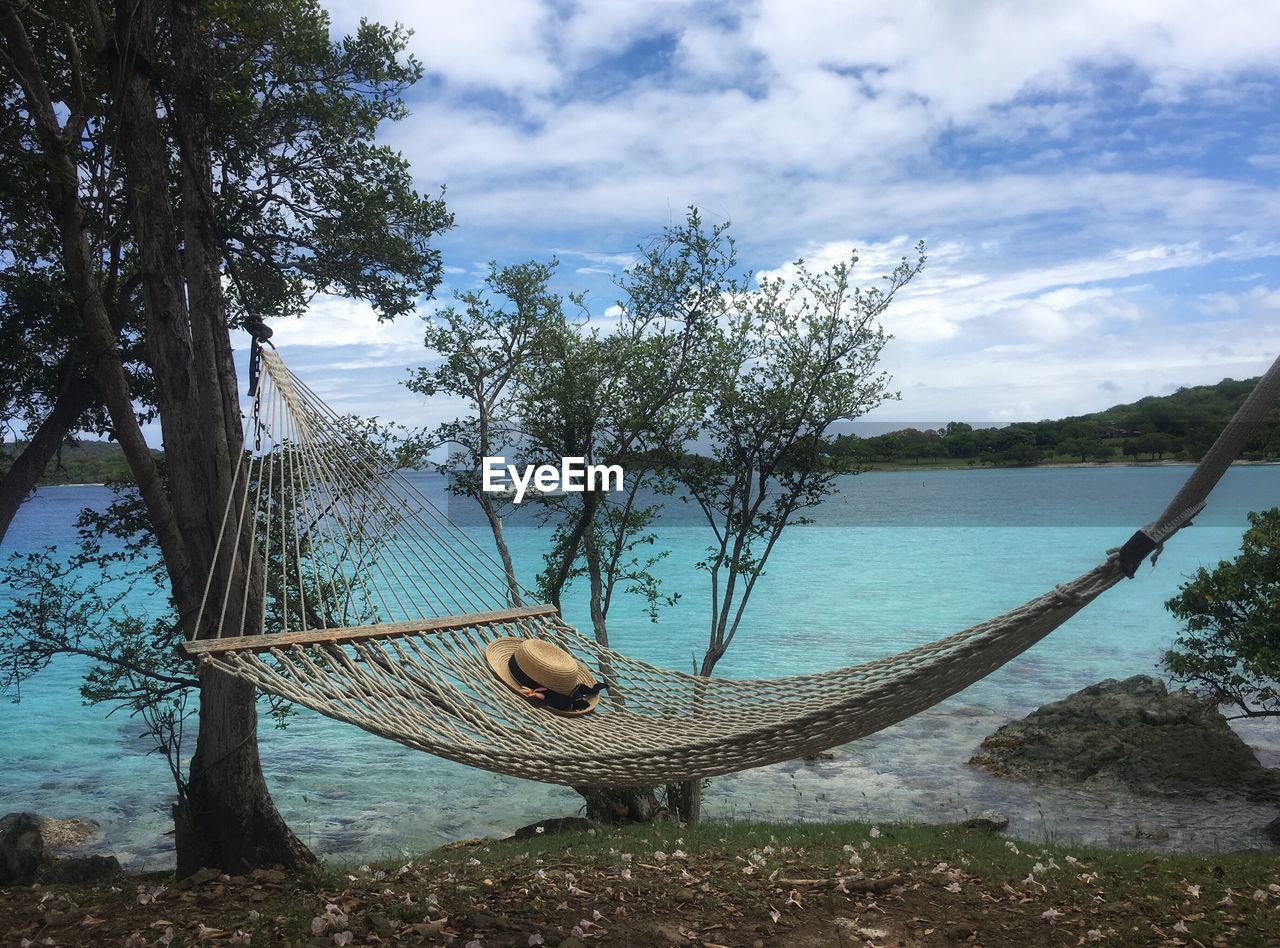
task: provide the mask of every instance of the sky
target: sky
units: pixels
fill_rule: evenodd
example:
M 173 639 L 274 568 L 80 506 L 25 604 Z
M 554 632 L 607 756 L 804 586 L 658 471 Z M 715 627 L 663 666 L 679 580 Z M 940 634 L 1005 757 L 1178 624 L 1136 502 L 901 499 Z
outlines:
M 335 36 L 356 26 L 361 16 L 414 28 L 411 48 L 428 72 L 407 98 L 412 114 L 381 137 L 406 153 L 421 190 L 443 187 L 457 224 L 441 241 L 446 284 L 411 317 L 380 326 L 358 301 L 320 298 L 304 319 L 273 323 L 284 360 L 338 409 L 419 425 L 458 415 L 460 406 L 415 396 L 401 385 L 410 367 L 430 363 L 419 322 L 455 292 L 477 286 L 489 261 L 559 258 L 558 289 L 586 292 L 591 312 L 602 319 L 616 299 L 610 282 L 639 246 L 696 204 L 709 222 L 731 221 L 743 263 L 754 272 L 783 274 L 797 257 L 824 267 L 859 251 L 858 282 L 871 286 L 919 239 L 928 245 L 929 265 L 886 314 L 884 364 L 902 398 L 876 409 L 875 421 L 1032 420 L 1086 412 L 1183 386 L 1258 375 L 1280 351 L 1280 20 L 1258 3 L 1146 2 L 753 2 L 475 0 L 341 0 L 329 3 Z

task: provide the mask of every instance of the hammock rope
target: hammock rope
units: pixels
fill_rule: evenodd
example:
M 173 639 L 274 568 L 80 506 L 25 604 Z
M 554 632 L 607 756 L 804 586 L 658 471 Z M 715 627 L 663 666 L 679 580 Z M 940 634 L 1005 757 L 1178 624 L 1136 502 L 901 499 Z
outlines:
M 264 348 L 245 439 L 247 457 L 232 483 L 194 638 L 183 647 L 204 672 L 228 673 L 272 694 L 418 750 L 488 770 L 565 785 L 646 785 L 710 776 L 800 757 L 872 734 L 958 693 L 1028 649 L 1135 570 L 1202 509 L 1210 491 L 1280 399 L 1280 359 L 1272 366 L 1163 513 L 1091 570 L 1010 611 L 925 645 L 860 665 L 821 673 L 762 680 L 708 678 L 657 667 L 604 647 L 566 623 L 551 605 L 512 605 L 506 574 L 494 557 L 425 496 L 358 424 L 334 411 L 288 369 L 274 349 Z M 592 714 L 572 719 L 551 714 L 515 694 L 492 675 L 483 655 L 488 641 L 505 636 L 544 637 L 573 652 L 610 684 L 610 696 Z M 521 587 L 526 603 L 537 598 Z

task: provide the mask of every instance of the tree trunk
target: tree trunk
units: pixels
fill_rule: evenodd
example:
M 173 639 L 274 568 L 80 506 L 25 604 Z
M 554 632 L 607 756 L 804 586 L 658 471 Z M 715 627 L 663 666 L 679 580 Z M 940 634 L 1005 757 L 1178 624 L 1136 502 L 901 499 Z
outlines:
M 503 567 L 511 607 L 518 607 L 524 605 L 519 583 L 510 551 L 505 539 L 503 523 L 494 506 L 482 490 L 477 498 L 489 524 Z
M 693 780 L 667 786 L 668 801 L 673 810 L 673 815 L 682 822 L 692 825 L 700 821 L 700 811 L 702 798 L 703 784 L 702 780 Z
M 71 432 L 97 398 L 97 389 L 90 381 L 79 376 L 72 358 L 68 357 L 61 389 L 57 394 L 52 408 L 21 453 L 16 457 L 0 482 L 0 541 L 4 538 L 15 515 Z
M 159 21 L 151 4 L 121 1 L 117 14 L 117 44 L 122 52 L 122 136 L 133 221 L 142 269 L 149 363 L 155 382 L 174 510 L 183 534 L 191 570 L 202 578 L 213 569 L 213 550 L 236 465 L 241 463 L 240 416 L 220 271 L 221 256 L 214 227 L 207 122 L 207 66 L 195 3 L 175 2 L 170 19 L 177 83 L 174 112 L 177 127 L 183 200 L 180 224 L 167 188 L 157 185 L 169 180 L 168 147 L 158 120 L 150 73 L 139 65 L 148 62 Z M 261 768 L 257 742 L 256 692 L 252 686 L 214 671 L 201 672 L 200 724 L 186 798 L 175 807 L 179 875 L 207 865 L 234 872 L 272 863 L 295 867 L 315 859 L 290 830 L 272 802 Z M 177 600 L 189 636 L 208 632 L 194 627 L 198 597 Z M 261 589 L 238 563 L 218 582 Z
M 216 867 L 228 873 L 242 873 L 258 866 L 277 864 L 295 868 L 314 862 L 314 856 L 287 826 L 269 795 L 258 760 L 255 692 L 252 685 L 218 672 L 201 672 L 201 706 L 197 747 L 192 763 L 187 799 L 174 806 L 177 873 L 179 879 L 205 866 Z
M 587 818 L 612 824 L 647 823 L 659 818 L 665 813 L 659 802 L 653 789 L 648 787 L 577 787 L 573 789 L 585 799 Z

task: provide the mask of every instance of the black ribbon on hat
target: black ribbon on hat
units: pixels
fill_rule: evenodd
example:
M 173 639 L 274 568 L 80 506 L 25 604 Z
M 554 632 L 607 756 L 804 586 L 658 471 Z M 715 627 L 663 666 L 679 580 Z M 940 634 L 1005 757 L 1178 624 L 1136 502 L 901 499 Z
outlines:
M 600 682 L 590 686 L 583 684 L 577 685 L 572 693 L 568 694 L 552 690 L 526 674 L 517 663 L 515 655 L 511 655 L 508 664 L 508 669 L 515 680 L 530 692 L 526 695 L 531 701 L 539 702 L 552 709 L 563 711 L 581 711 L 590 707 L 589 699 L 608 687 L 606 683 Z

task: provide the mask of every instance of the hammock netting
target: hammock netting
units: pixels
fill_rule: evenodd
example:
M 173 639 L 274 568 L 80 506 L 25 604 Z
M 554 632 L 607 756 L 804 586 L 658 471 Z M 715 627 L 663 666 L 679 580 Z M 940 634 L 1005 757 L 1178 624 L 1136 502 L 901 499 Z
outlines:
M 246 427 L 246 457 L 233 482 L 194 641 L 184 647 L 205 673 L 220 672 L 251 682 L 260 689 L 407 746 L 482 769 L 564 785 L 651 785 L 716 775 L 796 758 L 858 739 L 923 711 L 983 678 L 1033 645 L 1125 577 L 1199 511 L 1212 488 L 1280 399 L 1280 359 L 1274 364 L 1163 513 L 1092 569 L 1011 611 L 923 646 L 868 663 L 816 674 L 761 680 L 710 678 L 659 668 L 604 647 L 567 624 L 553 607 L 514 601 L 501 565 L 406 478 L 369 429 L 332 411 L 267 348 L 261 352 L 261 374 Z M 611 688 L 592 714 L 569 718 L 550 713 L 513 692 L 492 675 L 483 655 L 488 641 L 510 635 L 547 638 L 575 655 Z

